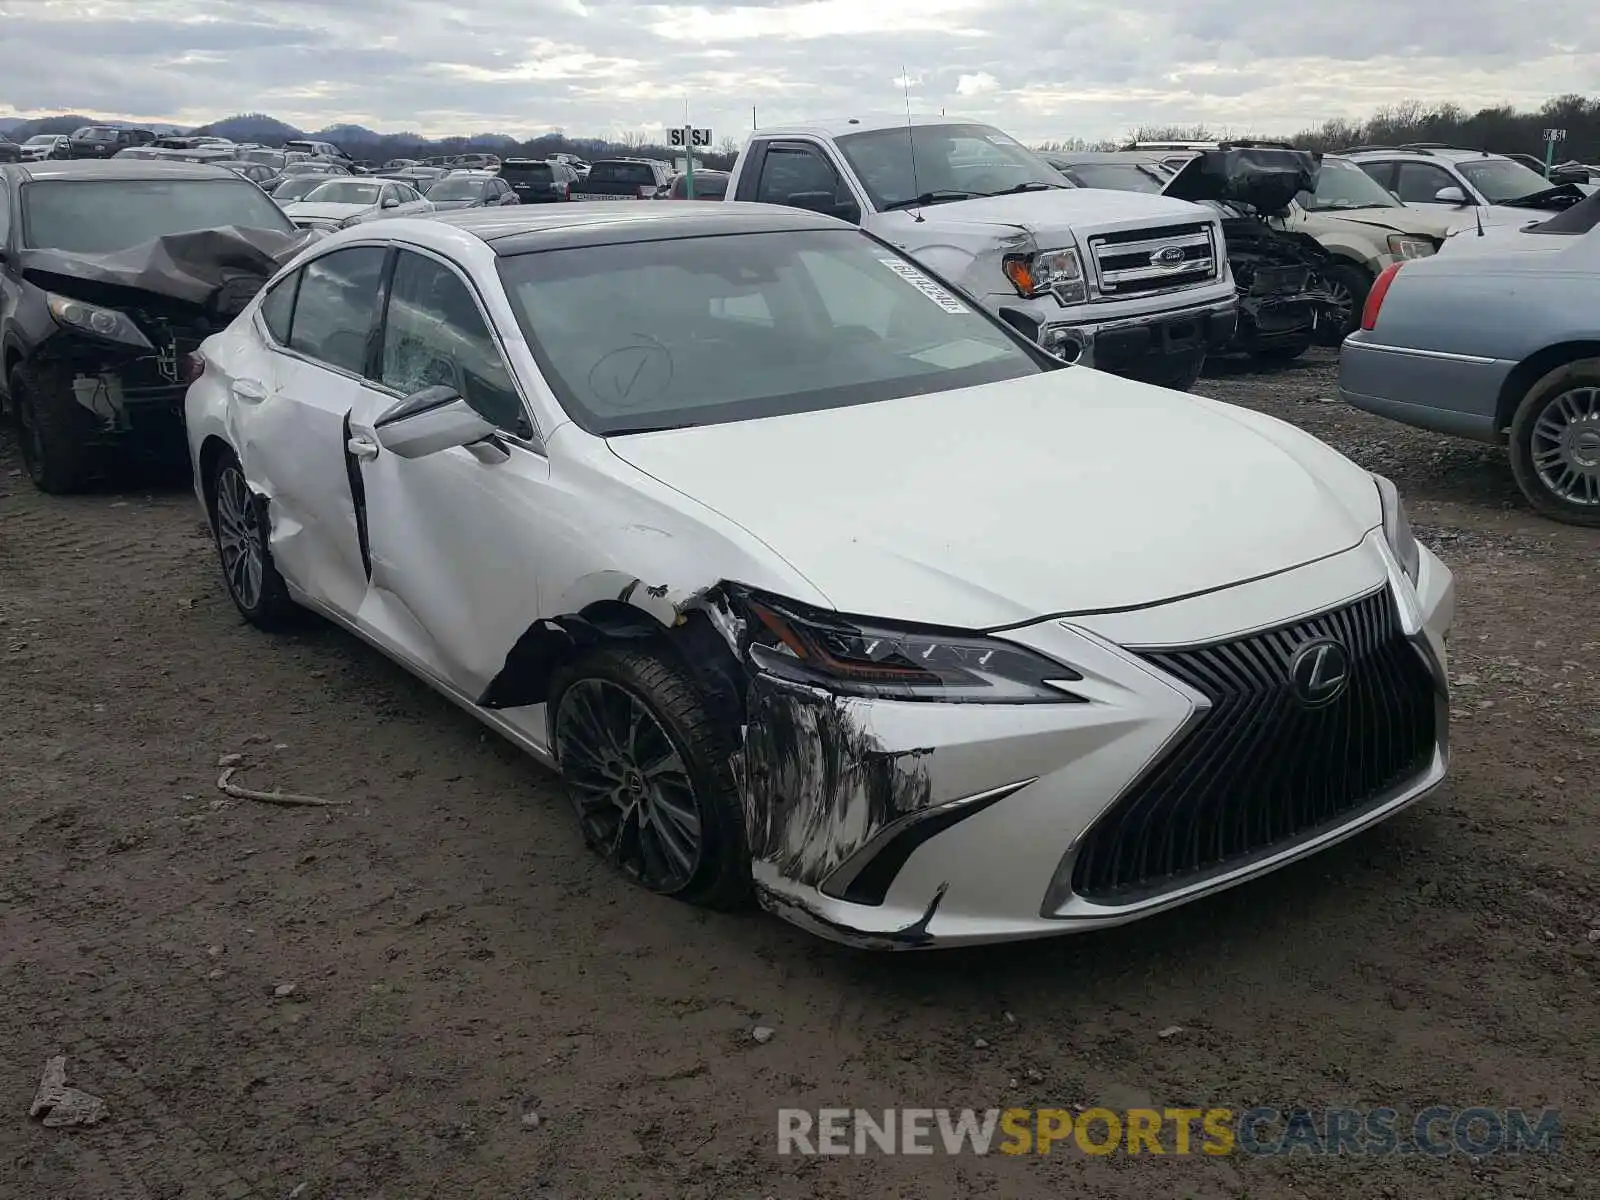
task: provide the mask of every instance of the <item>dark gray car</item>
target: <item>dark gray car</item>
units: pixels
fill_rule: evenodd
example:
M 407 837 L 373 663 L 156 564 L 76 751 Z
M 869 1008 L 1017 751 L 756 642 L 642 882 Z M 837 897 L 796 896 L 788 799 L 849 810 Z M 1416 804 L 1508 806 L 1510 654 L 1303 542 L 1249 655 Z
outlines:
M 1548 516 L 1572 524 L 1600 527 L 1600 194 L 1522 230 L 1491 231 L 1482 240 L 1469 231 L 1453 236 L 1437 256 L 1388 266 L 1373 285 L 1360 328 L 1344 341 L 1340 361 L 1340 392 L 1351 405 L 1418 427 L 1508 446 L 1513 473 L 1533 507 Z

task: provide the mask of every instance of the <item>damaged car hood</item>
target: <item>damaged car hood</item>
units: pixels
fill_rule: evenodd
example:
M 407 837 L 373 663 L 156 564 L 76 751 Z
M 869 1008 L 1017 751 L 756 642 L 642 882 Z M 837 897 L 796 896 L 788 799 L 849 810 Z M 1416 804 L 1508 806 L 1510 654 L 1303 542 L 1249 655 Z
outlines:
M 612 438 L 609 447 L 624 461 L 744 527 L 845 612 L 966 628 L 993 628 L 1055 614 L 1141 607 L 1266 576 L 1352 548 L 1382 516 L 1369 474 L 1314 438 L 1284 423 L 1225 404 L 1074 367 L 1020 380 L 810 413 Z
M 181 301 L 227 316 L 237 312 L 295 254 L 322 235 L 302 230 L 289 232 L 232 226 L 174 234 L 107 254 L 73 253 L 51 249 L 26 249 L 21 252 L 19 266 L 42 286 L 94 303 L 97 297 L 86 294 L 85 285 L 110 304 L 140 294 Z
M 1315 192 L 1321 167 L 1320 156 L 1312 152 L 1283 149 L 1238 147 L 1203 151 L 1188 160 L 1163 189 L 1163 196 L 1194 202 L 1212 201 L 1243 206 L 1267 216 L 1283 213 L 1300 192 Z

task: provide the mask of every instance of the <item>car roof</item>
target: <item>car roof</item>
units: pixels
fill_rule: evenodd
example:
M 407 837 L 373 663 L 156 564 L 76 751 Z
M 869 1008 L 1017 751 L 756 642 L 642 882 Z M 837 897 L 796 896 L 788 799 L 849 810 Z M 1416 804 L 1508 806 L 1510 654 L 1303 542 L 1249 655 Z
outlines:
M 233 180 L 238 178 L 231 172 L 213 165 L 161 159 L 133 159 L 73 160 L 23 164 L 10 164 L 10 169 L 19 174 L 23 181 L 69 180 L 84 181 L 123 180 L 155 181 L 173 179 L 206 180 Z
M 1456 162 L 1480 159 L 1505 159 L 1505 155 L 1488 151 L 1438 145 L 1414 145 L 1390 147 L 1367 146 L 1344 149 L 1338 152 L 1339 156 L 1355 159 L 1374 158 L 1409 159 L 1419 161 L 1439 161 Z
M 1063 161 L 1073 165 L 1111 164 L 1116 165 L 1159 165 L 1172 156 L 1172 151 L 1160 152 L 1145 150 L 1127 151 L 1044 151 L 1039 154 L 1049 162 Z
M 403 233 L 425 243 L 445 225 L 485 242 L 501 258 L 546 250 L 727 235 L 813 230 L 848 230 L 855 228 L 839 219 L 781 206 L 718 201 L 651 204 L 624 200 L 549 206 L 529 206 L 437 213 L 425 218 L 395 218 L 381 223 L 398 235 Z M 369 238 L 376 230 L 361 227 Z
M 989 122 L 955 116 L 920 114 L 909 116 L 905 113 L 880 113 L 822 119 L 757 129 L 751 136 L 763 138 L 806 135 L 835 138 L 851 134 L 897 128 L 904 129 L 908 124 L 916 126 L 967 125 L 990 125 Z

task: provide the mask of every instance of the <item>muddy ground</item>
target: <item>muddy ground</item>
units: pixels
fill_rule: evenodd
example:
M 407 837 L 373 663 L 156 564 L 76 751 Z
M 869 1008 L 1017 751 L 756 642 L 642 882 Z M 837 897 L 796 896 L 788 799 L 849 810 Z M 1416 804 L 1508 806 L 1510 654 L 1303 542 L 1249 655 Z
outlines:
M 1454 763 L 1448 786 L 1383 828 L 1262 882 L 1120 931 L 981 951 L 886 957 L 834 948 L 765 916 L 711 916 L 632 890 L 586 856 L 552 777 L 349 636 L 326 627 L 274 638 L 244 627 L 224 595 L 191 493 L 142 482 L 71 500 L 40 497 L 0 451 L 0 1198 L 24 1200 L 503 1197 L 962 1197 L 1428 1198 L 1596 1195 L 1600 923 L 1600 533 L 1553 525 L 1527 510 L 1500 452 L 1388 425 L 1334 403 L 1332 356 L 1268 374 L 1219 369 L 1199 390 L 1290 419 L 1398 482 L 1422 535 L 1457 573 Z M 1560 1107 L 1564 1148 L 1518 1159 L 1102 1158 L 778 1158 L 778 1106 L 1096 1105 Z M 106 1098 L 108 1118 L 93 1129 L 46 1129 L 26 1115 L 43 1063 L 65 1053 L 69 1083 Z M 339 809 L 279 809 L 220 796 L 218 756 L 244 754 L 241 782 L 351 800 Z

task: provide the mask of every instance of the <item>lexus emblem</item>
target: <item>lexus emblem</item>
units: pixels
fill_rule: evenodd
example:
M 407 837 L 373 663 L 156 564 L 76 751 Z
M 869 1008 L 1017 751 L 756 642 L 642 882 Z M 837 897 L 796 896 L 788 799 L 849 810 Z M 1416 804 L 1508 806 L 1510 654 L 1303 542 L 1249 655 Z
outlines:
M 1332 702 L 1344 692 L 1349 680 L 1350 664 L 1348 653 L 1343 644 L 1331 639 L 1320 639 L 1303 644 L 1295 651 L 1288 667 L 1289 682 L 1296 697 L 1306 707 L 1320 707 Z
M 1154 253 L 1151 257 L 1152 264 L 1162 268 L 1171 269 L 1181 266 L 1185 261 L 1185 251 L 1179 246 L 1168 246 Z

